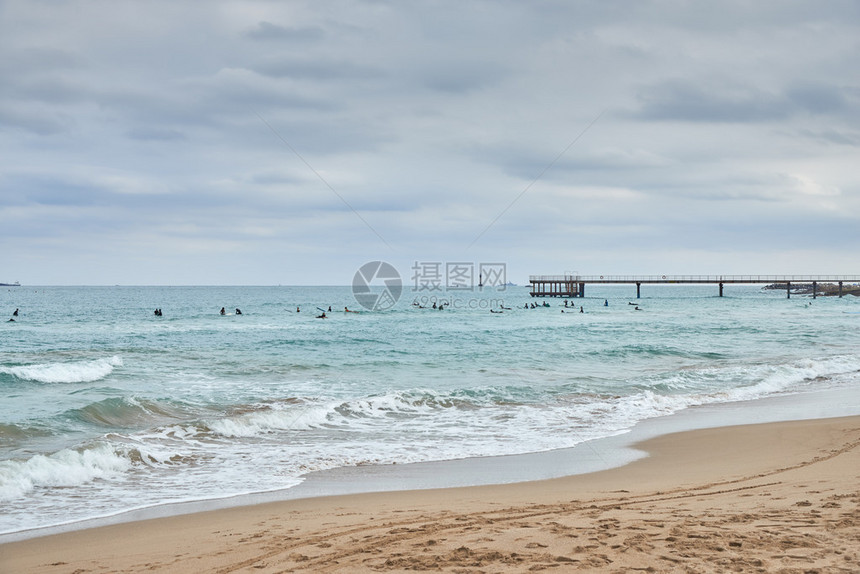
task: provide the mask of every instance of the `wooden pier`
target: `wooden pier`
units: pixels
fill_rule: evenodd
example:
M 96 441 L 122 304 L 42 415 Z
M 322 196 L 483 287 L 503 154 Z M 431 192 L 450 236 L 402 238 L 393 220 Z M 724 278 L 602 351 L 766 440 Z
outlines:
M 571 297 L 582 296 L 576 276 L 567 275 L 561 276 L 530 276 L 531 292 L 531 297 Z
M 586 284 L 625 284 L 636 285 L 636 297 L 641 298 L 641 284 L 714 284 L 719 286 L 719 296 L 723 296 L 724 284 L 776 284 L 785 286 L 787 298 L 791 296 L 792 285 L 812 285 L 812 297 L 816 299 L 819 284 L 838 284 L 838 296 L 843 297 L 843 285 L 847 283 L 860 284 L 860 275 L 713 275 L 708 275 L 610 276 L 550 275 L 534 275 L 529 278 L 532 297 L 584 297 Z

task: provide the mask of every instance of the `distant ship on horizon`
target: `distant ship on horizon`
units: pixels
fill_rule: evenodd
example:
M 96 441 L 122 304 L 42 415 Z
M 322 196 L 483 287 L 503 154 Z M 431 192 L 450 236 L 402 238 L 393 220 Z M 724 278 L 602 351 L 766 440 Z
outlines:
M 0 287 L 5 286 L 11 287 L 12 286 L 20 286 L 20 282 L 17 281 L 13 283 L 0 283 Z

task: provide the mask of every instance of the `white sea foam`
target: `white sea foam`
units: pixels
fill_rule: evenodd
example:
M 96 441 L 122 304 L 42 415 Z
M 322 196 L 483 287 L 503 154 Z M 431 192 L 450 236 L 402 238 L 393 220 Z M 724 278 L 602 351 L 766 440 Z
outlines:
M 20 379 L 44 383 L 72 383 L 93 382 L 104 378 L 112 373 L 114 369 L 123 365 L 121 357 L 117 356 L 112 357 L 71 363 L 51 363 L 5 367 L 0 367 L 0 371 L 13 375 Z
M 443 403 L 453 398 L 430 391 L 407 392 L 395 391 L 387 394 L 342 401 L 330 400 L 287 405 L 278 403 L 264 406 L 257 410 L 208 422 L 207 426 L 214 432 L 225 437 L 252 437 L 279 431 L 296 431 L 323 427 L 340 428 L 360 428 L 365 420 L 372 425 L 374 421 L 396 417 L 414 417 L 444 410 Z
M 13 500 L 39 487 L 71 487 L 81 485 L 98 478 L 114 478 L 119 476 L 131 466 L 131 461 L 126 457 L 117 454 L 108 443 L 100 443 L 94 447 L 79 451 L 66 449 L 48 456 L 36 455 L 26 460 L 20 461 L 10 460 L 0 461 L 0 501 Z
M 307 429 L 318 427 L 327 423 L 330 415 L 334 412 L 327 403 L 320 405 L 311 405 L 295 406 L 288 410 L 278 406 L 266 406 L 259 410 L 208 422 L 207 426 L 214 432 L 224 437 L 251 437 L 278 431 Z
M 695 405 L 748 400 L 799 389 L 807 381 L 857 369 L 857 357 L 799 361 L 780 365 L 769 364 L 697 369 L 667 373 L 644 381 L 637 392 L 626 391 L 613 396 L 575 394 L 546 403 L 547 396 L 535 403 L 518 400 L 517 395 L 528 395 L 528 388 L 519 393 L 499 388 L 472 389 L 467 396 L 458 391 L 446 392 L 423 389 L 399 391 L 348 400 L 266 405 L 257 410 L 208 422 L 207 426 L 218 435 L 228 438 L 247 438 L 288 431 L 297 432 L 309 429 L 342 429 L 365 434 L 391 433 L 405 438 L 425 432 L 440 436 L 452 428 L 461 436 L 468 436 L 472 442 L 488 447 L 488 451 L 470 450 L 469 455 L 510 454 L 527 441 L 530 449 L 547 449 L 571 446 L 581 441 L 628 428 L 645 419 L 671 414 Z M 445 449 L 435 448 L 432 453 L 439 456 Z M 670 392 L 656 391 L 659 387 L 668 388 Z

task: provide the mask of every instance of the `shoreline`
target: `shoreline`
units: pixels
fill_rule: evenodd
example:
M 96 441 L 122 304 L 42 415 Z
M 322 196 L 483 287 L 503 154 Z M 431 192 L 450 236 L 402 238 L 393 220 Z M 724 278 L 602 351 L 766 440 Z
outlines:
M 18 531 L 0 533 L 0 545 L 30 539 L 135 522 L 280 502 L 348 495 L 503 485 L 551 480 L 622 468 L 648 455 L 636 445 L 661 436 L 704 429 L 767 423 L 845 417 L 860 414 L 860 390 L 846 387 L 776 395 L 750 400 L 693 406 L 671 414 L 644 420 L 611 436 L 590 440 L 568 448 L 527 453 L 402 464 L 343 467 L 311 472 L 303 476 L 302 483 L 286 488 L 214 498 L 173 502 L 121 511 L 114 514 Z
M 94 571 L 282 572 L 395 571 L 430 568 L 446 571 L 514 572 L 555 566 L 672 571 L 719 566 L 768 570 L 791 567 L 860 569 L 860 480 L 860 416 L 721 427 L 662 434 L 634 444 L 650 454 L 618 468 L 548 480 L 500 485 L 339 495 L 274 502 L 129 522 L 0 544 L 0 570 L 63 573 Z

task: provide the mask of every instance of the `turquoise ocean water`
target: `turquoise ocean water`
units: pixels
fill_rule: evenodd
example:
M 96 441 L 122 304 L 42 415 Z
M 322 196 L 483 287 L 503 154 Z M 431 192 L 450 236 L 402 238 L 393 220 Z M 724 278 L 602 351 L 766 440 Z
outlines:
M 1 310 L 20 310 L 16 322 L 3 322 L 0 334 L 0 533 L 16 532 L 169 503 L 290 489 L 308 472 L 337 468 L 550 451 L 625 432 L 638 422 L 701 405 L 740 401 L 858 386 L 860 378 L 860 300 L 853 297 L 812 299 L 753 286 L 727 286 L 721 299 L 715 286 L 646 286 L 637 301 L 634 286 L 590 286 L 587 298 L 571 300 L 585 312 L 563 312 L 563 301 L 547 299 L 550 307 L 523 309 L 532 300 L 523 286 L 485 293 L 471 292 L 443 311 L 416 308 L 408 290 L 391 311 L 344 313 L 342 308 L 360 309 L 349 287 L 26 287 L 3 288 Z M 219 308 L 241 308 L 244 314 L 220 316 Z M 325 321 L 314 317 L 332 306 Z

